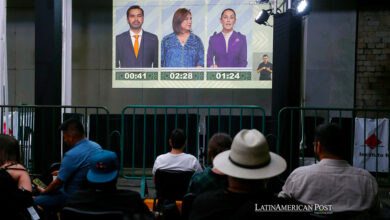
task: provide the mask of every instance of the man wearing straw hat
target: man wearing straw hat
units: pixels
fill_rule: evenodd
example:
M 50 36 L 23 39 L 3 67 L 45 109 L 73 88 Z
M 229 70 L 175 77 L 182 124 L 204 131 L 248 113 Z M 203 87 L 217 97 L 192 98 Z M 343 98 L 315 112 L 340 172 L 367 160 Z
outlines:
M 216 191 L 212 191 L 201 194 L 195 199 L 190 215 L 190 219 L 248 219 L 257 218 L 260 216 L 274 216 L 275 212 L 260 212 L 261 204 L 265 204 L 269 205 L 276 204 L 281 204 L 287 202 L 277 198 L 266 187 L 267 179 L 274 177 L 282 173 L 286 168 L 286 161 L 278 155 L 269 151 L 267 142 L 263 134 L 254 129 L 250 130 L 243 129 L 234 138 L 232 143 L 231 150 L 225 151 L 217 155 L 213 162 L 215 168 L 228 175 L 228 188 Z

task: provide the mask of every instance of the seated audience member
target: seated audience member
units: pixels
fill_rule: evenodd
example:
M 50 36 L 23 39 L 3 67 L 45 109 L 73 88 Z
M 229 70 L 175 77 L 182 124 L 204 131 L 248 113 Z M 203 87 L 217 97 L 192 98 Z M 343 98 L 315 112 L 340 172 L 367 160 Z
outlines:
M 63 159 L 56 179 L 50 183 L 46 189 L 44 189 L 37 187 L 41 194 L 34 198 L 34 204 L 46 210 L 57 211 L 62 208 L 67 198 L 73 193 L 86 188 L 86 180 L 85 176 L 88 171 L 88 158 L 92 155 L 102 150 L 102 148 L 96 143 L 86 139 L 83 126 L 79 120 L 72 118 L 63 123 L 60 128 L 63 132 L 64 141 L 67 146 L 71 148 L 65 155 Z
M 343 148 L 348 146 L 342 145 L 343 135 L 341 128 L 335 124 L 322 124 L 317 127 L 315 131 L 315 138 L 314 151 L 320 162 L 312 165 L 300 167 L 294 170 L 287 179 L 278 197 L 287 197 L 294 198 L 299 201 L 306 204 L 315 204 L 332 205 L 332 211 L 336 214 L 342 212 L 354 212 L 371 211 L 375 212 L 379 211 L 378 186 L 374 177 L 367 171 L 363 169 L 352 167 L 347 161 L 342 159 L 341 153 Z
M 266 139 L 260 132 L 254 129 L 250 130 L 243 129 L 234 138 L 230 150 L 222 152 L 215 157 L 213 163 L 215 168 L 228 175 L 228 188 L 219 190 L 206 192 L 198 195 L 193 204 L 189 219 L 260 219 L 265 216 L 273 216 L 280 213 L 261 211 L 262 204 L 270 205 L 287 203 L 279 198 L 266 188 L 267 179 L 274 177 L 282 173 L 286 168 L 286 163 L 283 158 L 269 151 Z
M 74 208 L 83 211 L 95 212 L 112 211 L 122 211 L 128 219 L 133 219 L 132 216 L 136 214 L 143 219 L 152 219 L 152 215 L 147 207 L 141 199 L 139 193 L 129 190 L 117 190 L 116 186 L 118 174 L 119 164 L 118 159 L 115 153 L 107 150 L 103 150 L 93 155 L 89 159 L 90 169 L 87 174 L 88 188 L 87 190 L 77 192 L 71 195 L 64 206 L 67 207 Z
M 26 217 L 30 215 L 27 211 L 27 208 L 33 205 L 32 195 L 31 193 L 32 189 L 31 180 L 28 172 L 20 163 L 21 152 L 18 141 L 12 136 L 1 134 L 0 137 L 0 195 L 0 217 L 7 219 L 21 219 L 23 215 Z
M 199 194 L 203 192 L 213 190 L 225 188 L 227 185 L 227 176 L 220 171 L 216 168 L 208 167 L 202 172 L 195 173 L 192 177 L 187 191 L 195 194 Z M 228 134 L 222 133 L 217 133 L 212 136 L 209 141 L 208 146 L 208 153 L 211 163 L 217 155 L 222 152 L 230 149 L 232 143 L 232 139 Z
M 158 169 L 168 170 L 189 171 L 203 171 L 197 159 L 193 155 L 184 153 L 186 142 L 186 136 L 182 128 L 173 130 L 169 139 L 169 144 L 172 148 L 170 152 L 164 154 L 157 157 L 154 163 L 153 169 L 152 171 L 154 176 Z

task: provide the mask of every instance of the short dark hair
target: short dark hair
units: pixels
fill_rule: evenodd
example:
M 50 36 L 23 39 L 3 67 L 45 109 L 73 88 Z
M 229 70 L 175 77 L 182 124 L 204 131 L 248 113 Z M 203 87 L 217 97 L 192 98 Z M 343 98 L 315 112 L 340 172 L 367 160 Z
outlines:
M 329 124 L 320 124 L 315 130 L 315 142 L 319 141 L 321 145 L 327 153 L 331 154 L 335 156 L 343 157 L 343 151 L 342 151 L 344 144 L 344 139 L 345 141 L 341 127 L 336 124 L 332 123 Z
M 7 162 L 13 162 L 20 163 L 20 149 L 19 142 L 12 136 L 4 134 L 0 134 L 0 166 L 1 166 Z
M 172 148 L 177 149 L 178 149 L 182 148 L 185 143 L 186 139 L 186 135 L 184 131 L 181 129 L 176 129 L 171 132 L 170 139 L 172 143 Z
M 130 10 L 135 9 L 140 9 L 142 12 L 142 16 L 144 16 L 144 10 L 138 5 L 132 5 L 134 6 L 129 7 L 126 14 L 127 14 L 127 19 L 129 16 L 129 14 Z
M 208 145 L 208 149 L 212 157 L 214 157 L 218 155 L 218 154 L 231 148 L 232 140 L 232 139 L 228 134 L 224 133 L 215 133 L 210 139 Z
M 181 33 L 181 24 L 185 19 L 188 14 L 191 14 L 190 10 L 185 8 L 179 8 L 174 14 L 172 22 L 172 27 L 175 34 L 177 34 Z
M 225 11 L 229 11 L 229 10 L 233 12 L 235 17 L 236 17 L 236 15 L 235 11 L 231 8 L 227 8 L 223 10 L 221 14 L 221 19 Z
M 263 56 L 264 59 L 264 57 L 268 57 L 267 53 L 266 55 L 265 53 Z
M 85 134 L 84 128 L 82 124 L 79 119 L 75 118 L 71 118 L 65 121 L 64 121 L 60 127 L 60 130 L 71 134 L 75 137 L 78 138 L 82 138 Z

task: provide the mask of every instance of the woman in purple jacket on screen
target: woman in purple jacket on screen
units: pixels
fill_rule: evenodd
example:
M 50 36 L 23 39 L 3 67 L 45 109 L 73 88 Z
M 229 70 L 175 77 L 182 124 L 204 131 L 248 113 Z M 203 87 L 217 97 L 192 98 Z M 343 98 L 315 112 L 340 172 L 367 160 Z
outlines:
M 222 30 L 219 34 L 215 32 L 210 38 L 207 56 L 207 67 L 247 67 L 247 48 L 246 37 L 242 34 L 233 30 L 234 25 L 236 21 L 236 15 L 234 9 L 228 8 L 222 12 L 221 16 L 220 21 L 222 25 Z

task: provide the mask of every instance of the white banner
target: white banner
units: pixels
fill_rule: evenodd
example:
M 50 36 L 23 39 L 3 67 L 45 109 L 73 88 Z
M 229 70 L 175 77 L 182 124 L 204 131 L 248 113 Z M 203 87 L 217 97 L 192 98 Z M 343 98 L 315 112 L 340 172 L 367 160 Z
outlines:
M 353 161 L 354 167 L 364 168 L 369 171 L 375 172 L 378 163 L 378 172 L 388 172 L 389 163 L 388 159 L 389 159 L 388 143 L 389 137 L 389 119 L 378 119 L 378 129 L 376 129 L 376 119 L 355 118 L 355 128 L 354 151 L 354 157 Z M 364 135 L 364 123 L 366 123 L 366 131 Z

